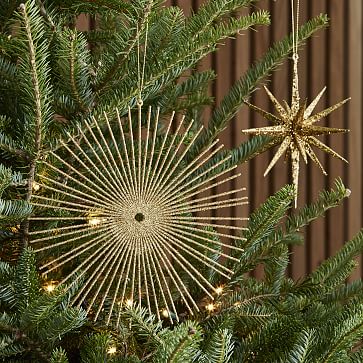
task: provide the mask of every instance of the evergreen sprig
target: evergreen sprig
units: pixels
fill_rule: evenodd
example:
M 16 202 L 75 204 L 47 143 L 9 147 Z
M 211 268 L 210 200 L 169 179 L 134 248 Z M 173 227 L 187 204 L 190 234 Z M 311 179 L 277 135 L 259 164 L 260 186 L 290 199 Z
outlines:
M 281 219 L 285 216 L 288 209 L 289 209 L 294 198 L 294 188 L 291 186 L 286 186 L 274 195 L 268 198 L 266 202 L 261 205 L 250 217 L 249 223 L 246 231 L 242 236 L 247 240 L 240 245 L 244 249 L 240 257 L 240 261 L 237 266 L 235 266 L 236 271 L 234 276 L 232 278 L 231 283 L 236 283 L 243 273 L 244 273 L 254 269 L 263 259 L 264 256 L 267 256 L 274 243 L 270 238 Z
M 0 317 L 0 337 L 3 343 L 0 347 L 0 355 L 1 359 L 16 357 L 27 359 L 34 359 L 41 362 L 49 362 L 51 349 L 60 344 L 62 337 L 68 333 L 81 327 L 86 321 L 85 311 L 62 304 L 67 295 L 58 290 L 49 295 L 41 290 L 34 254 L 31 250 L 25 248 L 15 268 L 4 262 L 0 262 L 0 306 L 2 315 Z M 55 356 L 61 354 L 56 352 Z

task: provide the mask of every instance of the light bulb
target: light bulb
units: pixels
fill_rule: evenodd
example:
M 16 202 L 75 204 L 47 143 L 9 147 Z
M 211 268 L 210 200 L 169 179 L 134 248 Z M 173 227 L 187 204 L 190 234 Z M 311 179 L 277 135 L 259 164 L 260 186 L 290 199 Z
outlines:
M 37 192 L 38 191 L 39 191 L 41 187 L 40 184 L 36 183 L 38 182 L 33 181 L 32 186 L 33 191 Z
M 169 317 L 169 313 L 167 309 L 163 309 L 162 311 L 162 315 L 164 318 L 168 318 Z
M 221 295 L 223 292 L 223 286 L 220 286 L 216 288 L 215 291 L 217 295 Z
M 108 354 L 112 354 L 111 355 L 116 353 L 117 351 L 117 350 L 116 346 L 111 346 L 107 351 Z
M 213 312 L 215 309 L 215 305 L 212 303 L 208 303 L 210 304 L 206 305 L 206 310 L 209 312 Z
M 88 220 L 88 224 L 91 226 L 95 226 L 99 225 L 102 221 L 102 220 L 96 217 L 93 217 Z
M 127 299 L 126 302 L 126 306 L 131 307 L 133 306 L 133 301 L 131 299 Z
M 56 286 L 54 282 L 48 282 L 45 286 L 44 284 L 44 289 L 47 293 L 48 291 L 49 293 L 54 291 L 56 287 Z

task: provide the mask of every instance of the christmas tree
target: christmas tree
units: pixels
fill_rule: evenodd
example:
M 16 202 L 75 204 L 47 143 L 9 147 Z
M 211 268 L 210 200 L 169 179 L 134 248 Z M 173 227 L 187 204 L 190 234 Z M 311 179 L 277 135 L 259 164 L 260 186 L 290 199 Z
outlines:
M 357 265 L 355 258 L 363 251 L 363 234 L 359 233 L 313 272 L 296 281 L 288 277 L 289 246 L 301 243 L 303 229 L 351 194 L 339 179 L 334 189 L 323 191 L 313 203 L 295 208 L 299 159 L 311 159 L 323 169 L 311 146 L 340 157 L 314 136 L 346 130 L 316 126 L 316 122 L 343 104 L 345 100 L 314 116 L 313 109 L 321 95 L 309 106 L 298 97 L 297 48 L 314 34 L 328 25 L 327 15 L 320 15 L 299 26 L 298 11 L 293 23 L 293 32 L 271 46 L 264 56 L 247 70 L 219 104 L 215 104 L 207 89 L 218 75 L 212 70 L 198 71 L 198 64 L 226 39 L 271 23 L 268 12 L 257 9 L 255 0 L 209 0 L 188 17 L 178 6 L 166 6 L 162 0 L 31 0 L 27 1 L 5 0 L 0 3 L 0 154 L 1 229 L 0 294 L 0 358 L 7 362 L 307 362 L 363 362 L 361 339 L 363 335 L 363 284 L 361 280 L 346 282 Z M 286 152 L 292 159 L 293 182 L 272 195 L 250 215 L 243 211 L 245 217 L 220 215 L 218 210 L 243 209 L 246 199 L 236 168 L 273 146 L 278 146 L 277 157 Z M 278 114 L 267 112 L 247 102 L 250 95 L 291 54 L 295 63 L 292 103 L 281 103 L 268 91 Z M 247 140 L 241 137 L 239 148 L 227 149 L 219 145 L 218 138 L 241 108 L 247 105 L 263 115 L 274 126 L 245 131 L 256 135 Z M 80 15 L 89 17 L 96 26 L 91 30 L 78 30 L 77 21 Z M 225 185 L 234 179 L 235 190 L 216 191 L 216 186 Z M 263 278 L 255 278 L 252 273 L 257 268 L 263 269 Z M 205 110 L 212 106 L 211 116 L 207 118 Z

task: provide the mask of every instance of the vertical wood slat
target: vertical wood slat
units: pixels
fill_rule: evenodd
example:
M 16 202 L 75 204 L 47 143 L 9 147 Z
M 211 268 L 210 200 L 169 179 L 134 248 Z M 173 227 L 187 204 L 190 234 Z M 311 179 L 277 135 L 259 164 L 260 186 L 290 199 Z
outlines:
M 328 58 L 325 45 L 327 41 L 327 31 L 321 31 L 318 36 L 311 39 L 307 44 L 306 51 L 309 55 L 308 59 L 309 79 L 308 81 L 310 85 L 307 95 L 310 101 L 317 95 L 327 83 L 326 74 L 324 70 Z M 307 228 L 305 248 L 307 253 L 305 262 L 307 271 L 320 264 L 326 258 L 325 239 L 325 229 L 326 219 L 320 218 L 315 221 Z M 309 163 L 307 173 L 308 202 L 312 203 L 316 196 L 316 190 L 321 190 L 327 187 L 327 179 L 323 177 L 321 171 L 313 163 Z M 327 0 L 311 1 L 308 17 L 311 18 L 316 14 L 327 13 Z M 326 95 L 324 95 L 316 108 L 316 112 L 321 111 L 326 105 Z M 317 156 L 325 166 L 327 158 L 323 152 L 317 151 Z M 326 120 L 322 120 L 321 125 L 327 126 Z M 322 142 L 326 142 L 326 137 L 324 137 Z
M 329 56 L 327 66 L 328 76 L 327 85 L 328 105 L 334 104 L 345 98 L 344 91 L 344 63 L 347 57 L 344 54 L 344 43 L 343 28 L 344 2 L 340 1 L 329 1 L 328 11 L 330 19 L 330 28 L 328 29 L 329 39 L 327 53 L 335 56 Z M 346 207 L 345 205 L 341 208 L 337 208 L 330 211 L 328 215 L 327 236 L 327 255 L 332 255 L 341 247 L 344 240 L 344 225 L 346 222 L 343 212 Z M 340 176 L 343 177 L 344 182 L 347 183 L 344 177 L 345 167 L 344 163 L 329 156 L 328 163 L 328 177 L 330 181 Z M 348 141 L 349 135 L 333 135 L 328 137 L 328 145 L 342 155 L 344 154 L 344 144 Z M 332 127 L 344 127 L 344 108 L 340 108 L 327 117 L 328 125 Z
M 300 206 L 315 200 L 320 190 L 332 187 L 336 177 L 341 176 L 343 181 L 352 191 L 352 197 L 341 206 L 328 213 L 327 218 L 316 221 L 304 231 L 306 239 L 304 246 L 293 249 L 291 272 L 292 277 L 297 278 L 309 272 L 356 234 L 362 225 L 363 194 L 362 189 L 362 149 L 363 131 L 362 126 L 363 106 L 363 42 L 362 31 L 363 5 L 361 0 L 351 0 L 347 2 L 339 0 L 302 0 L 301 22 L 321 13 L 327 13 L 331 19 L 330 29 L 321 31 L 309 41 L 301 51 L 300 80 L 301 95 L 311 101 L 326 84 L 329 88 L 326 95 L 322 99 L 316 110 L 318 111 L 352 95 L 352 100 L 342 109 L 335 112 L 319 124 L 334 127 L 348 127 L 351 131 L 349 135 L 337 134 L 322 139 L 350 161 L 348 166 L 318 151 L 317 155 L 329 173 L 329 177 L 324 177 L 318 168 L 310 162 L 307 166 L 303 166 L 300 181 L 301 185 Z M 235 40 L 229 40 L 214 54 L 206 58 L 201 65 L 201 69 L 215 68 L 219 77 L 210 89 L 218 104 L 231 86 L 268 48 L 271 43 L 284 37 L 291 28 L 289 1 L 274 1 L 262 0 L 257 3 L 257 7 L 270 10 L 272 17 L 272 24 L 268 27 L 259 27 L 257 32 L 250 31 Z M 243 183 L 248 188 L 251 211 L 290 180 L 289 163 L 278 162 L 267 178 L 263 178 L 263 173 L 271 158 L 273 152 L 267 152 L 239 168 L 244 172 L 242 177 Z M 224 144 L 228 147 L 236 147 L 247 138 L 240 133 L 243 128 L 265 126 L 267 122 L 243 106 L 221 137 Z M 285 62 L 273 75 L 268 83 L 278 100 L 289 99 L 291 93 L 291 63 Z M 206 0 L 167 0 L 165 6 L 180 6 L 187 16 L 192 8 L 196 10 Z M 271 111 L 271 105 L 262 89 L 258 89 L 253 95 L 251 101 L 259 106 Z M 86 19 L 81 19 L 78 25 L 85 31 L 89 26 Z M 242 216 L 246 216 L 246 208 L 240 208 L 233 211 Z M 362 275 L 362 266 L 355 272 L 355 278 Z M 210 111 L 205 112 L 205 123 L 207 125 Z M 240 185 L 230 185 L 230 187 L 240 187 Z
M 363 203 L 362 184 L 362 153 L 363 131 L 362 127 L 363 107 L 363 36 L 363 4 L 361 0 L 350 0 L 348 11 L 348 23 L 347 27 L 348 35 L 348 54 L 344 55 L 348 57 L 348 75 L 346 75 L 348 80 L 348 93 L 352 98 L 349 104 L 347 115 L 347 123 L 351 131 L 349 136 L 348 151 L 350 166 L 348 170 L 348 184 L 353 194 L 349 199 L 347 211 L 347 225 L 348 229 L 346 238 L 352 237 L 359 229 L 362 225 L 362 207 Z M 360 257 L 360 270 L 357 269 L 354 277 L 362 276 L 362 260 Z

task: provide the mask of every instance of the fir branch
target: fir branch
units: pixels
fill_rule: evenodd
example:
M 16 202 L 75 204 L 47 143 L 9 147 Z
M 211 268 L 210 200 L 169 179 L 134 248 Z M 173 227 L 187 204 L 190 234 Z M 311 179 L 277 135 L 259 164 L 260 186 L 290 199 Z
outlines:
M 28 152 L 27 151 L 22 149 L 22 148 L 14 138 L 10 136 L 3 132 L 0 132 L 0 150 L 3 150 L 3 154 L 5 154 L 5 157 L 9 155 L 15 156 L 28 162 L 30 162 L 31 158 Z M 4 116 L 0 116 L 0 125 L 2 125 L 6 123 L 12 124 L 12 120 Z
M 24 311 L 39 295 L 39 289 L 40 289 L 38 277 L 35 264 L 35 257 L 33 252 L 27 248 L 25 248 L 22 253 L 18 262 L 16 269 L 15 280 L 14 284 L 17 298 L 17 309 L 20 311 Z
M 256 136 L 247 141 L 241 143 L 239 147 L 236 148 L 229 151 L 231 156 L 230 165 L 238 165 L 246 162 L 252 159 L 256 156 L 259 155 L 269 149 L 273 144 L 273 140 L 266 136 Z
M 285 361 L 287 363 L 308 363 L 312 361 L 309 358 L 309 354 L 315 338 L 315 334 L 314 330 L 302 330 L 298 336 L 295 343 L 291 349 Z
M 25 151 L 19 148 L 11 138 L 4 134 L 0 132 L 0 149 L 1 149 L 8 154 L 11 154 L 25 161 L 29 162 L 30 158 L 29 154 Z
M 168 362 L 173 363 L 177 363 L 181 362 L 180 357 L 180 356 L 185 348 L 189 345 L 189 341 L 191 340 L 190 334 L 188 334 L 181 339 L 178 344 L 175 348 L 170 356 L 169 355 Z M 190 357 L 186 358 L 186 359 L 190 360 Z
M 126 318 L 137 333 L 138 336 L 147 340 L 149 344 L 156 345 L 163 343 L 158 334 L 162 327 L 161 321 L 155 321 L 155 316 L 149 316 L 147 311 L 145 308 L 135 307 L 126 309 L 122 314 L 122 317 Z
M 64 11 L 67 6 L 70 12 L 78 14 L 85 12 L 92 12 L 90 13 L 99 12 L 103 10 L 110 11 L 115 11 L 119 13 L 122 13 L 127 11 L 131 11 L 131 5 L 126 2 L 118 0 L 56 0 L 60 4 L 57 6 L 61 6 Z
M 77 102 L 81 109 L 84 113 L 88 113 L 89 109 L 83 103 L 78 91 L 75 79 L 75 74 L 74 76 L 75 70 L 75 60 L 74 47 L 74 43 L 75 37 L 73 36 L 71 40 L 70 49 L 71 47 L 70 60 L 70 81 L 74 96 L 77 101 Z
M 50 363 L 69 363 L 66 352 L 65 352 L 63 348 L 58 348 L 54 349 L 51 356 Z
M 50 25 L 53 30 L 55 30 L 56 27 L 52 19 L 46 9 L 42 0 L 37 0 L 37 1 L 39 8 L 40 13 L 43 18 L 44 18 L 45 22 L 46 22 Z
M 359 363 L 363 362 L 363 351 L 361 346 L 359 349 L 359 350 L 352 353 L 349 358 L 350 358 L 349 363 Z
M 337 326 L 334 333 L 338 336 L 334 343 L 330 346 L 328 351 L 325 355 L 320 361 L 322 363 L 331 363 L 339 361 L 339 356 L 341 356 L 341 353 L 350 350 L 354 344 L 360 340 L 363 336 L 363 306 L 362 305 L 350 308 L 351 312 L 342 323 L 340 326 Z
M 130 40 L 127 49 L 120 53 L 118 57 L 115 60 L 112 66 L 103 78 L 95 88 L 95 92 L 99 93 L 107 86 L 114 77 L 120 67 L 121 67 L 125 60 L 127 60 L 131 52 L 135 47 L 138 43 L 142 34 L 145 30 L 152 8 L 154 4 L 155 0 L 149 0 L 148 3 L 143 11 L 143 15 L 139 22 L 137 29 L 135 29 L 135 34 Z
M 205 348 L 200 357 L 198 357 L 198 363 L 226 363 L 230 362 L 234 347 L 234 343 L 232 339 L 232 335 L 230 331 L 226 329 L 221 329 L 214 332 L 208 342 Z
M 56 43 L 55 47 L 56 59 L 56 69 L 57 77 L 54 107 L 58 115 L 62 115 L 62 122 L 70 124 L 70 120 L 76 116 L 82 119 L 88 116 L 94 106 L 94 95 L 92 91 L 91 77 L 92 57 L 87 40 L 84 34 L 76 30 L 65 29 L 65 30 L 57 32 L 55 37 Z M 58 138 L 60 133 L 65 132 L 64 128 L 56 124 L 57 119 L 53 118 L 52 126 L 56 129 Z
M 320 217 L 324 216 L 326 212 L 330 209 L 338 206 L 342 203 L 344 199 L 350 196 L 350 190 L 345 187 L 341 179 L 340 178 L 335 180 L 335 189 L 324 191 L 320 193 L 317 199 L 314 203 L 305 206 L 296 213 L 287 218 L 284 228 L 280 228 L 277 230 L 272 238 L 277 243 L 282 242 L 289 243 L 289 240 L 294 240 L 295 234 L 300 231 L 303 227 L 308 225 L 313 221 Z
M 32 141 L 32 158 L 29 167 L 27 192 L 26 195 L 26 201 L 31 200 L 36 164 L 40 156 L 42 146 L 43 130 L 45 123 L 50 116 L 49 107 L 50 99 L 47 99 L 49 90 L 48 79 L 47 79 L 49 70 L 46 58 L 41 60 L 38 58 L 42 55 L 37 53 L 40 49 L 45 52 L 45 44 L 44 39 L 39 42 L 39 38 L 44 36 L 44 31 L 41 17 L 39 13 L 34 0 L 33 0 L 19 6 L 19 16 L 24 28 L 25 43 L 27 47 L 28 53 L 27 59 L 29 69 L 24 63 L 22 72 L 25 77 L 29 76 L 24 72 L 29 72 L 31 80 L 31 90 L 27 89 L 32 93 L 32 107 L 29 103 L 25 109 L 33 108 L 34 120 L 32 120 L 33 125 L 32 135 L 34 138 Z M 22 241 L 24 249 L 28 244 L 29 220 L 25 220 L 22 225 Z M 43 56 L 47 56 L 46 52 Z M 26 49 L 25 46 L 22 50 Z
M 271 251 L 269 256 L 264 259 L 264 266 L 265 282 L 269 287 L 271 291 L 277 294 L 281 292 L 281 289 L 286 278 L 286 273 L 288 266 L 290 262 L 290 256 L 287 244 L 275 244 Z
M 243 7 L 248 7 L 257 0 L 223 0 L 221 1 L 209 0 L 202 5 L 198 10 L 198 12 L 188 19 L 186 25 L 185 30 L 189 37 L 191 37 L 191 41 L 196 40 L 204 33 L 209 31 L 217 21 L 221 19 L 222 17 L 237 11 L 238 10 Z
M 153 362 L 158 363 L 158 362 L 179 363 L 191 363 L 197 355 L 197 351 L 202 337 L 201 336 L 202 332 L 197 323 L 190 321 L 186 321 L 175 327 L 174 330 L 164 329 L 159 335 L 162 340 L 162 344 L 159 345 L 154 357 Z
M 8 59 L 3 56 L 0 56 L 0 76 L 4 83 L 0 86 L 3 87 L 5 86 L 4 82 L 11 82 L 11 86 L 16 88 L 17 87 L 16 78 L 16 74 L 17 74 L 15 65 L 8 60 Z
M 332 304 L 338 302 L 343 303 L 359 298 L 357 299 L 363 298 L 363 280 L 357 280 L 347 284 L 345 284 L 335 289 L 326 295 L 323 300 L 325 304 Z
M 85 340 L 83 348 L 81 352 L 81 358 L 82 362 L 86 363 L 101 362 L 106 362 L 107 358 L 107 352 L 112 342 L 111 335 L 105 331 L 101 333 L 88 335 Z
M 217 26 L 202 37 L 201 35 L 196 42 L 190 43 L 188 37 L 188 43 L 186 43 L 186 39 L 177 46 L 175 55 L 165 64 L 160 64 L 158 71 L 152 74 L 145 82 L 145 88 L 155 85 L 158 81 L 163 80 L 164 82 L 169 79 L 175 79 L 186 70 L 190 68 L 205 56 L 216 49 L 216 44 L 220 41 L 234 35 L 240 31 L 248 29 L 255 25 L 269 25 L 269 17 L 267 12 L 261 11 L 262 12 L 253 13 L 247 16 L 242 17 L 238 19 L 231 19 L 228 23 Z
M 269 24 L 269 17 L 267 12 L 261 11 L 236 19 L 232 19 L 225 23 L 218 25 L 202 36 L 196 41 L 192 43 L 186 35 L 179 37 L 177 42 L 173 42 L 167 50 L 167 56 L 161 54 L 156 64 L 146 64 L 144 88 L 144 94 L 148 94 L 148 98 L 153 98 L 160 92 L 175 81 L 187 70 L 196 65 L 198 61 L 217 49 L 217 44 L 222 40 L 235 35 L 241 31 L 248 29 L 255 25 L 265 25 Z M 112 114 L 114 106 L 118 107 L 121 114 L 127 111 L 127 107 L 134 104 L 139 93 L 138 87 L 135 87 L 135 78 L 137 78 L 136 65 L 130 65 L 128 71 L 128 75 L 127 79 L 116 87 L 111 89 L 107 93 L 107 105 L 105 105 L 105 94 L 99 104 L 98 109 L 95 110 L 96 114 L 101 116 L 102 112 L 105 111 Z M 110 103 L 110 97 L 113 98 Z
M 17 223 L 30 215 L 32 208 L 28 201 L 20 200 L 5 200 L 0 198 L 0 226 L 2 227 L 7 225 L 10 223 Z M 9 186 L 16 186 L 24 184 L 22 177 L 20 173 L 14 173 L 10 168 L 6 168 L 4 165 L 0 164 L 0 197 Z
M 17 200 L 4 200 L 0 199 L 0 225 L 4 226 L 5 225 L 11 223 L 16 223 L 26 218 L 30 215 L 32 211 L 32 207 L 27 201 Z
M 87 320 L 87 314 L 85 310 L 73 307 L 69 307 L 65 309 L 52 314 L 52 319 L 47 318 L 46 324 L 43 325 L 42 334 L 39 334 L 43 343 L 52 346 L 58 342 L 60 342 L 63 336 L 70 332 L 75 331 L 85 324 Z
M 327 260 L 322 263 L 316 270 L 307 277 L 307 281 L 310 281 L 316 284 L 327 286 L 331 283 L 334 283 L 336 277 L 350 262 L 354 262 L 354 258 L 358 256 L 363 250 L 363 229 L 352 240 L 348 242 L 338 251 L 336 255 L 331 257 Z
M 31 186 L 34 179 L 35 165 L 37 159 L 41 148 L 42 132 L 42 123 L 43 119 L 42 110 L 41 93 L 39 85 L 38 67 L 36 61 L 36 51 L 35 46 L 33 40 L 33 36 L 29 16 L 26 5 L 22 4 L 19 7 L 20 12 L 23 14 L 23 20 L 28 42 L 29 58 L 30 67 L 32 83 L 34 90 L 35 121 L 35 138 L 34 142 L 35 146 L 35 156 L 31 165 L 29 175 L 29 180 L 28 189 L 27 200 L 30 200 L 32 191 L 32 187 Z
M 245 273 L 254 269 L 261 261 L 264 255 L 266 255 L 275 244 L 271 241 L 270 237 L 279 222 L 285 215 L 287 211 L 291 206 L 291 203 L 294 198 L 294 188 L 291 186 L 286 186 L 274 195 L 268 198 L 266 202 L 259 207 L 250 217 L 247 231 L 243 234 L 246 241 L 239 244 L 244 248 L 244 250 L 239 257 L 240 261 L 233 266 L 235 272 L 229 283 L 232 286 L 239 282 L 243 275 Z

